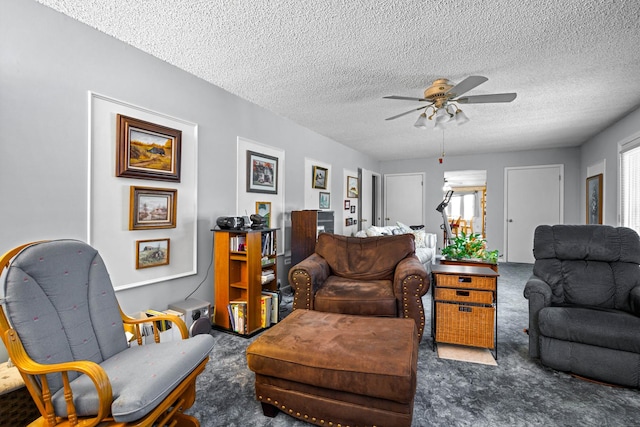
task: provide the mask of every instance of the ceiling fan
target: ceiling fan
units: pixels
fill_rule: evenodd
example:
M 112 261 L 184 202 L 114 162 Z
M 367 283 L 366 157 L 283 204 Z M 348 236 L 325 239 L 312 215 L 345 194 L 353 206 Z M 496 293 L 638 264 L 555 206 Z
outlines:
M 467 92 L 485 82 L 489 79 L 482 76 L 470 76 L 456 85 L 444 78 L 435 80 L 431 86 L 425 90 L 423 98 L 418 98 L 392 95 L 384 97 L 386 99 L 407 100 L 423 102 L 427 102 L 428 104 L 385 119 L 393 120 L 416 111 L 425 110 L 419 117 L 414 126 L 421 128 L 427 128 L 427 120 L 433 120 L 435 115 L 435 128 L 442 128 L 446 122 L 453 121 L 460 125 L 470 121 L 457 104 L 472 104 L 512 102 L 516 97 L 517 93 L 505 93 L 459 97 Z M 428 116 L 426 112 L 429 108 L 434 111 Z

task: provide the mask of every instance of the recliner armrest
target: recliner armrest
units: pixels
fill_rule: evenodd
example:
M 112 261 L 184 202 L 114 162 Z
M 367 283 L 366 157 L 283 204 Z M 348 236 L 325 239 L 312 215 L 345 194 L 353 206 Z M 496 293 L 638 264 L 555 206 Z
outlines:
M 313 301 L 315 294 L 319 288 L 321 288 L 331 272 L 330 268 L 326 260 L 319 255 L 314 253 L 302 261 L 291 268 L 288 275 L 289 283 L 294 291 L 293 309 L 313 309 Z
M 526 283 L 524 291 L 524 297 L 529 300 L 529 325 L 528 329 L 529 339 L 529 353 L 531 357 L 539 358 L 539 337 L 538 316 L 541 309 L 551 305 L 552 292 L 550 286 L 544 281 L 533 274 Z
M 629 294 L 629 300 L 630 304 L 631 312 L 637 316 L 640 316 L 640 285 L 637 286 L 633 288 L 632 288 Z

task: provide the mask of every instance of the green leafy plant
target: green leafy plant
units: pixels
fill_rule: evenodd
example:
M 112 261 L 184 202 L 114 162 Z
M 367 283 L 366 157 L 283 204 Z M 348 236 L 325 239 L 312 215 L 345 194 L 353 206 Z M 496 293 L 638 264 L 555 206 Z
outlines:
M 498 258 L 498 250 L 489 251 L 486 247 L 486 240 L 478 233 L 465 234 L 464 232 L 461 232 L 453 238 L 451 244 L 442 249 L 442 255 L 450 259 L 477 259 L 484 260 L 489 262 L 496 263 Z

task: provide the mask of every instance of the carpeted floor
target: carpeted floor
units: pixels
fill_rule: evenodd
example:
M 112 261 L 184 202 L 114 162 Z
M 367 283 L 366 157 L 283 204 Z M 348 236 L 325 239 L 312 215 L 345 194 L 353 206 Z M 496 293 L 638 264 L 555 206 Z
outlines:
M 522 330 L 528 326 L 528 312 L 527 301 L 523 296 L 524 285 L 532 270 L 532 265 L 501 263 L 498 287 L 498 367 L 441 359 L 432 350 L 430 333 L 426 332 L 421 342 L 418 367 L 418 381 L 414 409 L 413 426 L 640 426 L 640 391 L 606 386 L 589 382 L 546 368 L 528 356 L 528 337 Z M 205 372 L 198 378 L 196 403 L 188 412 L 198 417 L 203 427 L 218 426 L 309 426 L 280 412 L 275 418 L 264 417 L 259 403 L 254 399 L 253 374 L 246 366 L 245 349 L 254 338 L 247 339 L 216 331 L 212 331 L 216 344 Z M 431 296 L 431 291 L 423 299 L 430 320 Z M 284 298 L 290 307 L 291 297 Z

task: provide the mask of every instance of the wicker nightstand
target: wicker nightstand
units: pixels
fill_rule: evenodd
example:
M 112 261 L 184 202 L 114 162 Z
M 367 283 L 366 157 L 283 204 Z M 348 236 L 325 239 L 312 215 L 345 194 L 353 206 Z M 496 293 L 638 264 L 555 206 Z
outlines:
M 10 367 L 6 363 L 0 363 L 0 426 L 25 426 L 40 416 L 39 412 L 28 391 L 24 385 L 21 375 L 15 367 Z
M 432 268 L 433 279 L 432 308 L 432 334 L 434 350 L 437 342 L 487 348 L 491 350 L 497 360 L 497 281 L 498 273 L 487 267 L 474 267 L 468 266 L 435 264 Z

